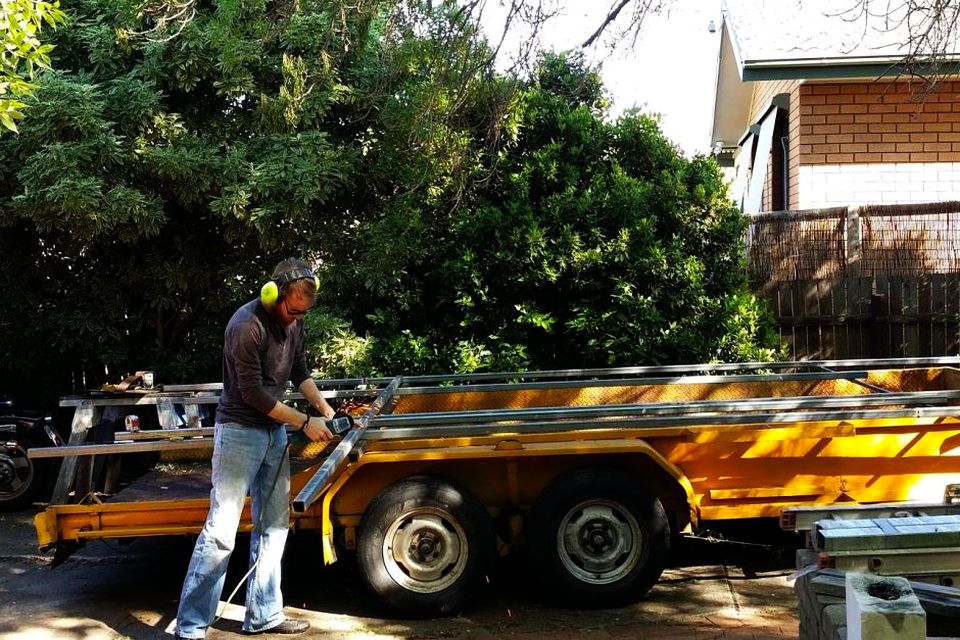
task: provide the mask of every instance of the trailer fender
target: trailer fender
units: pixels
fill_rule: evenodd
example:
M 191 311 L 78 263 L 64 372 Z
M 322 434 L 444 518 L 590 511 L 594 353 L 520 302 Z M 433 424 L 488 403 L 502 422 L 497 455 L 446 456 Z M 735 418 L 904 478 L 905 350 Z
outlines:
M 676 465 L 663 456 L 658 450 L 645 441 L 641 441 L 643 448 L 643 453 L 648 457 L 667 474 L 675 480 L 685 493 L 688 507 L 691 526 L 695 528 L 699 525 L 700 504 L 698 496 L 693 489 L 692 484 L 684 472 Z
M 700 505 L 691 483 L 683 471 L 667 459 L 647 441 L 635 439 L 580 441 L 567 449 L 556 449 L 538 450 L 532 447 L 509 451 L 511 457 L 587 455 L 616 455 L 645 456 L 680 487 L 685 495 L 690 523 L 694 527 L 698 526 Z M 333 564 L 337 558 L 331 514 L 333 501 L 338 493 L 357 471 L 369 464 L 386 463 L 362 455 L 358 460 L 349 464 L 324 493 L 320 505 L 323 559 L 325 564 Z M 391 451 L 389 462 L 410 462 L 437 459 L 438 451 L 426 449 L 417 449 L 406 452 Z M 504 452 L 491 447 L 476 450 L 476 458 L 502 457 Z M 458 453 L 470 458 L 474 457 L 462 449 Z

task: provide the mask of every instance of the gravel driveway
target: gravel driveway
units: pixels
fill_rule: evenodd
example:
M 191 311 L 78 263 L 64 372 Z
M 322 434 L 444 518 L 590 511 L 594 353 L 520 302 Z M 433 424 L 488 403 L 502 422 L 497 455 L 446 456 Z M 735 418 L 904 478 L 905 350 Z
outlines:
M 310 620 L 312 628 L 303 639 L 351 640 L 504 638 L 514 640 L 630 639 L 797 638 L 796 599 L 789 579 L 794 561 L 790 549 L 699 542 L 688 544 L 646 599 L 624 608 L 585 611 L 554 608 L 540 598 L 521 558 L 509 558 L 489 594 L 472 609 L 450 619 L 406 620 L 382 618 L 362 589 L 351 559 L 323 568 L 315 537 L 295 534 L 288 543 L 284 571 L 284 592 L 289 614 Z M 50 557 L 37 553 L 31 512 L 0 514 L 0 640 L 52 639 L 87 640 L 130 638 L 139 640 L 172 639 L 176 603 L 192 544 L 191 540 L 168 538 L 140 539 L 128 544 L 97 542 L 87 545 L 59 567 L 50 569 Z M 228 604 L 223 617 L 206 636 L 212 640 L 237 640 L 242 608 Z M 239 543 L 226 581 L 230 591 L 244 573 L 245 541 Z M 233 602 L 243 602 L 241 591 Z

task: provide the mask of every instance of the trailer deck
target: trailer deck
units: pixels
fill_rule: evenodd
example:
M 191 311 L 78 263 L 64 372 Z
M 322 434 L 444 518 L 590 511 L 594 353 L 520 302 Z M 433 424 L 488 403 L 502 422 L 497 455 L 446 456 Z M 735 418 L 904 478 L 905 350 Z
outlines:
M 403 487 L 460 492 L 463 500 L 480 505 L 471 517 L 495 522 L 501 552 L 526 545 L 529 536 L 551 541 L 549 527 L 568 527 L 555 545 L 571 575 L 584 584 L 626 579 L 621 563 L 641 562 L 633 551 L 610 559 L 586 543 L 573 543 L 582 528 L 624 545 L 651 543 L 649 515 L 629 503 L 652 500 L 670 532 L 690 531 L 716 520 L 779 516 L 784 507 L 942 499 L 945 485 L 960 483 L 960 374 L 957 357 L 913 360 L 755 363 L 319 381 L 329 400 L 352 402 L 359 425 L 334 446 L 309 445 L 292 449 L 292 528 L 321 531 L 324 560 L 335 561 L 338 547 L 374 557 L 382 551 L 369 548 L 366 519 Z M 91 491 L 88 468 L 96 456 L 114 461 L 129 453 L 151 451 L 163 456 L 207 456 L 212 446 L 212 426 L 194 418 L 197 406 L 216 402 L 216 386 L 166 387 L 135 398 L 86 397 L 64 399 L 77 410 L 69 445 L 30 452 L 32 457 L 65 456 L 53 503 L 36 517 L 41 546 L 93 538 L 198 533 L 209 505 L 206 496 L 175 497 L 156 486 L 112 493 Z M 174 428 L 114 433 L 107 442 L 89 442 L 95 426 L 130 409 L 155 406 L 168 414 L 159 424 L 169 426 L 171 405 L 181 418 Z M 467 548 L 470 537 L 457 522 L 464 514 L 426 517 L 415 513 L 409 521 L 427 535 Z M 383 560 L 400 587 L 401 600 L 424 588 L 407 574 L 426 560 L 402 556 L 383 540 Z M 576 507 L 557 522 L 548 515 L 560 503 L 567 486 L 585 490 L 586 512 Z M 447 518 L 449 529 L 437 528 L 436 517 Z M 650 587 L 648 574 L 634 588 Z

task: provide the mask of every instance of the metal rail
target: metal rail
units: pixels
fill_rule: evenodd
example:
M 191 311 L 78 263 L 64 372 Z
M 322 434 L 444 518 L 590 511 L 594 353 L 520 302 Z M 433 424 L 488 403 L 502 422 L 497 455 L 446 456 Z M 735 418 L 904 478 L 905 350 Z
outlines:
M 357 420 L 359 424 L 347 434 L 323 463 L 317 471 L 307 482 L 293 501 L 292 508 L 295 513 L 302 513 L 313 504 L 329 483 L 345 461 L 357 442 L 361 439 L 369 426 L 391 399 L 402 382 L 402 377 L 396 377 L 381 392 L 362 417 Z
M 552 418 L 557 419 L 585 419 L 624 416 L 695 414 L 710 415 L 716 413 L 742 415 L 759 411 L 787 411 L 879 406 L 928 407 L 935 404 L 960 402 L 960 390 L 923 392 L 893 393 L 882 395 L 820 396 L 793 396 L 769 399 L 747 399 L 731 401 L 701 401 L 658 403 L 639 403 L 583 406 L 579 407 L 547 407 L 520 409 L 501 409 L 400 414 L 380 417 L 378 427 L 389 428 L 413 424 L 432 425 L 455 423 L 479 423 L 495 420 L 499 421 Z M 960 406 L 953 405 L 954 410 L 960 416 Z
M 497 380 L 508 381 L 529 381 L 562 378 L 598 378 L 612 376 L 635 376 L 689 375 L 708 373 L 730 373 L 752 371 L 823 371 L 852 369 L 871 369 L 945 366 L 960 367 L 960 356 L 946 356 L 944 357 L 869 359 L 826 360 L 730 363 L 697 363 L 674 365 L 600 368 L 564 369 L 551 370 L 404 376 L 405 385 L 447 383 L 466 383 Z M 352 378 L 316 380 L 317 385 L 324 388 L 347 387 L 382 386 L 390 383 L 394 377 L 356 377 Z M 189 385 L 162 385 L 163 392 L 184 392 L 219 391 L 223 389 L 221 382 Z
M 60 447 L 43 447 L 30 449 L 27 454 L 30 459 L 63 458 L 74 458 L 84 456 L 112 454 L 135 453 L 169 450 L 198 450 L 209 449 L 213 447 L 214 439 L 206 437 L 207 438 L 194 438 L 179 441 L 121 442 Z
M 823 520 L 856 520 L 882 518 L 930 516 L 941 515 L 960 515 L 960 504 L 923 502 L 919 501 L 911 502 L 903 502 L 870 504 L 866 505 L 852 504 L 789 507 L 781 510 L 780 521 L 781 528 L 788 531 L 811 531 L 817 522 Z
M 803 421 L 841 421 L 911 417 L 960 417 L 960 390 L 841 396 L 799 396 L 729 401 L 705 401 L 552 407 L 383 415 L 377 416 L 377 428 L 368 430 L 369 422 L 347 435 L 353 443 L 359 440 L 393 440 L 410 438 L 479 436 L 500 433 L 535 433 L 614 429 L 643 429 L 761 424 L 766 425 Z M 115 434 L 116 442 L 51 448 L 35 448 L 28 451 L 29 458 L 47 458 L 209 447 L 197 444 L 197 437 L 208 438 L 213 432 L 212 428 L 157 430 Z M 168 440 L 168 442 L 142 442 L 132 448 L 133 441 Z M 398 396 L 398 385 L 392 388 L 390 397 Z
M 483 384 L 405 387 L 398 391 L 398 395 L 421 395 L 472 392 L 510 391 L 566 388 L 604 387 L 615 386 L 641 386 L 712 384 L 728 384 L 732 383 L 816 381 L 845 379 L 856 383 L 869 374 L 865 369 L 859 371 L 786 373 L 711 375 L 693 375 L 619 378 L 603 379 L 550 380 L 535 382 L 504 382 Z
M 214 395 L 208 391 L 194 393 L 188 390 L 170 392 L 166 386 L 163 391 L 150 392 L 139 394 L 105 394 L 101 396 L 64 396 L 59 403 L 60 407 L 76 407 L 86 403 L 92 403 L 98 406 L 146 406 L 157 405 L 163 402 L 169 402 L 175 404 L 194 405 L 217 404 L 219 400 L 219 395 Z M 321 392 L 324 398 L 332 399 L 341 398 L 370 397 L 374 395 L 377 390 L 351 389 L 353 390 L 326 390 Z M 298 392 L 283 394 L 281 401 L 303 400 L 302 394 Z M 217 383 L 218 391 L 222 390 L 222 384 Z
M 901 409 L 862 411 L 781 413 L 740 413 L 736 414 L 713 412 L 695 413 L 683 416 L 613 417 L 601 420 L 590 419 L 513 422 L 502 420 L 483 423 L 464 423 L 414 427 L 395 427 L 367 430 L 364 440 L 396 440 L 413 438 L 475 436 L 498 434 L 562 432 L 598 429 L 705 427 L 743 426 L 756 425 L 761 428 L 797 422 L 847 422 L 876 419 L 960 417 L 960 407 L 921 407 Z

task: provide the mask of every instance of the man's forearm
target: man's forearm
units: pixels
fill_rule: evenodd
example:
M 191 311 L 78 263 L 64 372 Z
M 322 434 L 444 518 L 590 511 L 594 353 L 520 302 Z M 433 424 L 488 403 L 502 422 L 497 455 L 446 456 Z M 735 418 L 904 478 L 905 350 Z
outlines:
M 308 378 L 299 386 L 299 390 L 310 405 L 326 419 L 332 418 L 335 412 L 322 395 L 312 378 Z M 302 425 L 308 418 L 307 414 L 278 400 L 267 415 L 276 421 L 296 426 Z
M 271 411 L 267 415 L 278 422 L 292 425 L 298 427 L 302 425 L 309 416 L 293 407 L 277 401 Z
M 315 408 L 321 415 L 328 419 L 332 418 L 335 412 L 323 396 L 312 378 L 308 378 L 299 385 L 299 390 L 309 404 Z

